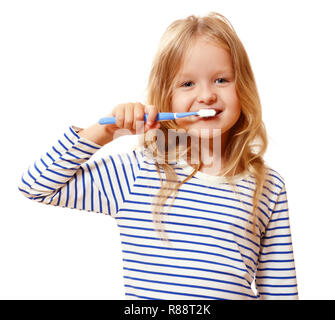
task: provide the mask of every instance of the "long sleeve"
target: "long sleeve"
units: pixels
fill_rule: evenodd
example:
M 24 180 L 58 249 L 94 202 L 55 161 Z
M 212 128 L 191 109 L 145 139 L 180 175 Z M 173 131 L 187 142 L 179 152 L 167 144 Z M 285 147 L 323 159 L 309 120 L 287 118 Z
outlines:
M 261 299 L 298 299 L 298 294 L 296 274 L 291 235 L 289 217 L 289 213 L 287 195 L 284 183 L 278 196 L 264 235 L 261 241 L 261 245 L 257 271 L 256 272 L 256 287 Z
M 23 195 L 32 200 L 51 205 L 71 208 L 102 213 L 113 216 L 116 215 L 122 199 L 120 185 L 118 181 L 117 172 L 119 167 L 112 157 L 95 161 L 88 161 L 93 154 L 102 147 L 80 136 L 75 132 L 74 127 L 70 127 L 52 148 L 36 161 L 23 173 L 18 187 Z

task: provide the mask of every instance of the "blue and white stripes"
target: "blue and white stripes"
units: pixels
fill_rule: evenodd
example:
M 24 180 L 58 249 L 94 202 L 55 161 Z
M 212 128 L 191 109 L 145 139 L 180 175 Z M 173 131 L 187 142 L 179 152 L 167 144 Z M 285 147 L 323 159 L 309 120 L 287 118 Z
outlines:
M 250 216 L 254 186 L 253 176 L 242 177 L 237 183 L 237 195 L 225 181 L 224 177 L 217 177 L 208 180 L 204 179 L 205 174 L 198 174 L 181 186 L 173 204 L 164 218 L 164 227 L 171 242 L 167 243 L 159 239 L 152 222 L 151 203 L 154 196 L 160 188 L 160 182 L 153 160 L 142 150 L 136 149 L 127 153 L 107 156 L 98 160 L 89 159 L 101 146 L 80 137 L 71 126 L 52 148 L 24 172 L 18 188 L 26 197 L 47 204 L 103 213 L 115 218 L 120 231 L 123 253 L 125 290 L 127 299 L 298 299 L 298 293 L 290 227 L 287 197 L 284 180 L 277 172 L 269 168 L 259 207 L 258 233 L 255 237 L 250 233 L 251 225 L 247 222 Z M 174 167 L 181 179 L 188 176 L 190 168 L 178 162 Z M 253 292 L 251 284 L 255 280 L 257 292 Z M 243 230 L 247 226 L 247 236 Z

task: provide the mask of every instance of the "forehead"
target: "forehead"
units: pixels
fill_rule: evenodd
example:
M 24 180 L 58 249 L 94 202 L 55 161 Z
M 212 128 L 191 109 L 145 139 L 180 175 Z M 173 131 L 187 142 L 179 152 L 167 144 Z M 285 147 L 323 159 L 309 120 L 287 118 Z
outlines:
M 186 51 L 181 62 L 181 66 L 178 75 L 181 76 L 186 76 L 195 72 L 210 71 L 217 71 L 218 68 L 223 72 L 229 72 L 233 71 L 232 59 L 230 53 L 226 48 L 206 39 L 201 38 L 195 40 L 189 47 Z

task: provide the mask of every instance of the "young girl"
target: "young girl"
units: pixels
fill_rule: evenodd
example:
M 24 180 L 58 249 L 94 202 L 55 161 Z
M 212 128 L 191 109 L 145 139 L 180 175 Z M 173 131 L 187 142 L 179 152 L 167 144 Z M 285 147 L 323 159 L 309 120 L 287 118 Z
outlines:
M 290 227 L 287 197 L 284 180 L 280 174 L 265 164 L 263 158 L 267 145 L 266 131 L 261 116 L 261 106 L 252 69 L 243 46 L 230 23 L 220 14 L 213 12 L 203 17 L 192 16 L 173 22 L 163 35 L 149 76 L 147 104 L 129 103 L 117 105 L 108 116 L 116 116 L 116 124 L 104 125 L 97 123 L 85 129 L 71 126 L 48 151 L 23 174 L 19 189 L 27 198 L 46 204 L 107 214 L 116 219 L 122 240 L 126 298 L 134 299 L 298 299 L 298 293 Z M 142 141 L 134 150 L 105 157 L 97 161 L 89 159 L 102 146 L 123 134 L 140 134 Z M 209 119 L 195 116 L 160 122 L 156 121 L 157 112 L 187 112 L 213 108 L 218 113 Z M 148 120 L 143 127 L 144 112 L 148 114 Z

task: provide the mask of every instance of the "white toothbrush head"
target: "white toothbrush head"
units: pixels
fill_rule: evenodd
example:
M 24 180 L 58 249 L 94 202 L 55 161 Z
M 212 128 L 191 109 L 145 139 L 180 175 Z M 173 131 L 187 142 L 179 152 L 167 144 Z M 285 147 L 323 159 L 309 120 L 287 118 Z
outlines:
M 198 116 L 203 117 L 211 117 L 216 115 L 216 110 L 212 109 L 201 109 L 197 112 Z

